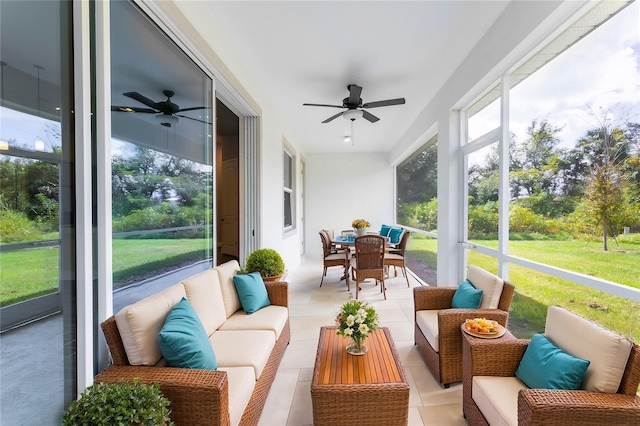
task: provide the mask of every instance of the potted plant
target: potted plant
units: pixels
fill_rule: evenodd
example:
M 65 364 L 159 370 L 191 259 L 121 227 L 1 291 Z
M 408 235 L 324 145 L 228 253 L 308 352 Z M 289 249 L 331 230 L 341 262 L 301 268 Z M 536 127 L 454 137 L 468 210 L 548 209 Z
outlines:
M 363 219 L 357 219 L 352 222 L 352 226 L 354 229 L 357 236 L 360 236 L 365 235 L 367 229 L 371 226 L 369 222 Z
M 336 323 L 337 327 L 336 334 L 346 338 L 350 338 L 351 342 L 346 346 L 346 352 L 352 355 L 364 355 L 367 351 L 367 346 L 363 343 L 366 337 L 378 327 L 378 316 L 374 308 L 365 302 L 357 300 L 351 300 L 344 303 L 336 317 Z
M 267 248 L 262 248 L 253 252 L 247 257 L 245 267 L 242 272 L 245 273 L 259 272 L 264 281 L 276 281 L 281 278 L 285 271 L 284 261 L 279 253 L 273 249 Z
M 158 384 L 142 384 L 135 378 L 133 383 L 124 382 L 116 383 L 99 383 L 88 387 L 83 393 L 79 399 L 71 403 L 64 415 L 62 422 L 62 426 L 89 425 L 112 425 L 116 424 L 135 425 L 159 425 L 166 426 L 175 424 L 169 418 L 170 413 L 169 406 L 170 402 L 162 393 Z

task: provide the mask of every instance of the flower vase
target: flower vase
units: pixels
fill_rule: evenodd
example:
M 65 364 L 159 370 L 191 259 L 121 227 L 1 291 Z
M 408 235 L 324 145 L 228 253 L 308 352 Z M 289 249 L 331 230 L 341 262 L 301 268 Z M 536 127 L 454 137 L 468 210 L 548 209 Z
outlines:
M 356 228 L 355 231 L 357 237 L 362 236 L 366 234 L 367 228 Z
M 364 338 L 360 339 L 356 339 L 352 338 L 350 342 L 347 344 L 346 349 L 347 353 L 353 355 L 360 356 L 358 355 L 363 355 L 367 352 L 368 348 L 367 347 L 363 342 Z

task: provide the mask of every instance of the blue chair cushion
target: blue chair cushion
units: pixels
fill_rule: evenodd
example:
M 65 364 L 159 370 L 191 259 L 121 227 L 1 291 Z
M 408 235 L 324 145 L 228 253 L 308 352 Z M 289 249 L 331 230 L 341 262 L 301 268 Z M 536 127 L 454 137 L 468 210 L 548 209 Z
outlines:
M 393 244 L 398 244 L 400 241 L 403 232 L 403 228 L 399 227 L 392 227 L 388 235 L 390 240 L 389 242 Z
M 452 308 L 473 309 L 478 309 L 482 299 L 483 291 L 474 287 L 468 279 L 459 285 L 453 297 L 451 306 Z
M 379 232 L 379 235 L 384 237 L 388 237 L 392 227 L 388 225 L 384 225 L 383 223 Z
M 244 311 L 248 314 L 251 314 L 266 306 L 270 306 L 270 303 L 264 282 L 261 276 L 257 271 L 249 274 L 239 274 L 234 276 L 233 279 L 234 285 Z
M 530 388 L 573 390 L 579 389 L 584 379 L 585 372 L 590 365 L 590 361 L 572 356 L 556 346 L 542 334 L 536 334 L 531 338 L 530 342 L 516 371 L 516 376 Z
M 194 309 L 185 297 L 171 309 L 158 336 L 158 342 L 161 351 L 168 364 L 173 367 L 216 370 L 218 365 L 216 357 L 203 325 Z

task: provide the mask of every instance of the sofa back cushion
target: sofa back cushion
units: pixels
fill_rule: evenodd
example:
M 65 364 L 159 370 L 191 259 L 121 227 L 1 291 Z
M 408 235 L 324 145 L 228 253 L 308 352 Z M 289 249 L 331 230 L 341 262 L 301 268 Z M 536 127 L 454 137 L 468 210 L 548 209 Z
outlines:
M 616 393 L 618 389 L 633 345 L 629 340 L 567 310 L 556 306 L 549 306 L 547 316 L 544 334 L 558 347 L 575 356 L 590 361 L 581 389 L 609 393 Z
M 218 272 L 225 310 L 227 318 L 241 308 L 241 304 L 234 285 L 233 278 L 239 271 L 240 269 L 239 263 L 235 260 L 231 260 L 215 267 L 214 269 Z
M 475 265 L 470 265 L 468 269 L 467 278 L 475 288 L 483 291 L 482 300 L 479 307 L 481 309 L 494 309 L 498 308 L 499 303 L 504 283 L 502 279 Z
M 180 283 L 167 288 L 149 297 L 121 309 L 115 316 L 116 323 L 130 364 L 135 365 L 144 365 L 153 366 L 161 359 L 162 355 L 158 342 L 158 335 L 163 326 L 168 315 L 172 308 L 186 296 L 184 286 Z
M 195 276 L 183 281 L 187 298 L 203 324 L 207 336 L 209 336 L 223 324 L 227 318 L 219 279 L 219 275 L 217 271 L 213 269 L 209 269 Z

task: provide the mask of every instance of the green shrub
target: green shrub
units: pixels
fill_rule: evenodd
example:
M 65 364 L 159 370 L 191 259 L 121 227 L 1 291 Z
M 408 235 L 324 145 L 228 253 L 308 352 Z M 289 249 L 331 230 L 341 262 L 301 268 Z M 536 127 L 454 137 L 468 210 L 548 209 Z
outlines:
M 173 425 L 169 418 L 170 411 L 168 407 L 170 402 L 162 393 L 158 384 L 141 384 L 136 378 L 133 383 L 99 383 L 88 387 L 78 400 L 72 402 L 63 417 L 62 426 L 69 426 L 88 425 L 95 426 L 103 425 L 107 426 L 116 425 L 146 425 L 150 426 Z
M 4 244 L 16 243 L 20 242 L 36 240 L 40 239 L 40 232 L 35 223 L 29 220 L 25 214 L 8 209 L 2 207 L 0 217 L 0 242 Z
M 285 270 L 284 261 L 278 252 L 269 248 L 261 248 L 251 253 L 247 258 L 245 267 L 242 271 L 248 273 L 259 272 L 262 277 L 269 277 L 283 274 Z

